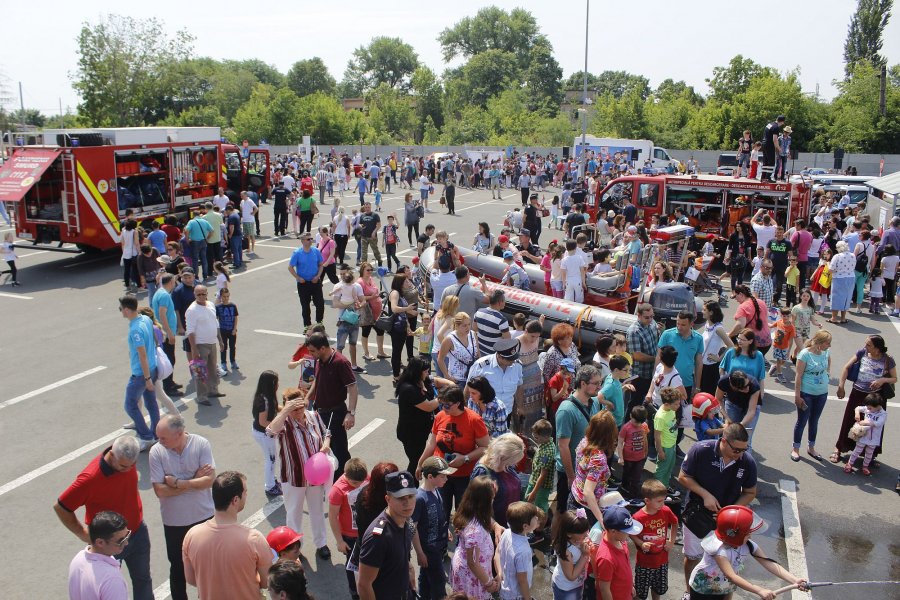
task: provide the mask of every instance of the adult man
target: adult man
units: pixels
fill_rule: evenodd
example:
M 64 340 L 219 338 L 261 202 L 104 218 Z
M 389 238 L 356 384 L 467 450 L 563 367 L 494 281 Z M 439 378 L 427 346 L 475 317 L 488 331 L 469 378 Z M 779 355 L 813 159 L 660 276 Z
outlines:
M 527 264 L 540 264 L 542 256 L 540 247 L 532 243 L 531 238 L 532 233 L 530 229 L 524 228 L 519 230 L 519 243 L 518 247 L 519 253 L 526 265 Z
M 523 171 L 518 180 L 518 187 L 520 188 L 521 196 L 521 202 L 523 207 L 527 206 L 530 193 L 530 189 L 529 189 L 531 178 L 527 171 Z
M 887 245 L 893 246 L 896 252 L 900 254 L 900 217 L 893 217 L 890 222 L 890 227 L 884 232 L 881 243 L 878 248 L 878 254 L 882 254 Z
M 159 442 L 149 453 L 150 479 L 154 492 L 159 499 L 170 570 L 169 585 L 173 600 L 186 600 L 187 596 L 184 565 L 182 555 L 183 540 L 191 528 L 211 518 L 214 513 L 211 489 L 215 476 L 215 464 L 209 442 L 199 435 L 187 433 L 184 429 L 184 421 L 180 415 L 164 415 L 157 426 L 156 431 Z
M 177 335 L 185 336 L 185 317 L 187 309 L 195 300 L 194 290 L 197 285 L 194 270 L 190 267 L 186 267 L 181 272 L 181 282 L 176 286 L 171 295 L 179 320 Z M 191 359 L 191 352 L 189 340 L 185 337 L 182 345 L 187 357 L 189 363 Z
M 410 590 L 416 589 L 415 572 L 410 562 L 413 533 L 410 521 L 416 506 L 416 485 L 413 477 L 407 470 L 386 474 L 385 481 L 387 508 L 378 515 L 361 538 L 359 558 L 359 572 L 358 589 L 360 600 L 408 599 Z
M 283 180 L 277 183 L 272 195 L 274 199 L 273 203 L 274 215 L 274 228 L 276 236 L 281 236 L 286 234 L 286 229 L 288 225 L 288 205 L 289 191 L 284 188 Z
M 444 290 L 456 281 L 455 273 L 451 269 L 452 262 L 449 256 L 445 255 L 440 255 L 437 261 L 438 269 L 432 269 L 430 273 L 430 282 L 433 293 L 433 298 L 436 305 L 435 308 L 439 307 L 442 295 Z
M 155 442 L 153 430 L 159 420 L 159 412 L 154 384 L 157 377 L 156 347 L 152 319 L 138 313 L 138 304 L 135 296 L 127 295 L 119 299 L 119 310 L 123 317 L 129 321 L 128 344 L 131 367 L 131 376 L 126 386 L 125 405 L 126 413 L 133 419 L 136 432 L 141 440 L 140 445 L 142 451 L 150 448 Z M 151 420 L 151 428 L 148 429 L 138 404 L 142 396 Z
M 482 376 L 486 378 L 495 392 L 497 401 L 503 405 L 510 416 L 514 413 L 520 417 L 524 415 L 524 390 L 521 364 L 518 362 L 520 343 L 515 339 L 500 339 L 494 346 L 494 352 L 475 361 L 470 368 L 468 376 L 468 382 L 475 377 Z M 514 429 L 518 431 L 518 418 L 513 418 Z M 463 394 L 468 398 L 468 385 Z
M 501 312 L 505 305 L 505 293 L 499 289 L 495 289 L 488 294 L 489 307 L 479 309 L 475 314 L 473 320 L 473 328 L 477 334 L 479 349 L 482 357 L 486 357 L 495 352 L 495 344 L 502 339 L 507 339 L 511 338 L 507 317 Z
M 296 180 L 291 174 L 291 172 L 287 172 L 281 180 L 286 191 L 289 193 L 295 188 L 296 184 Z M 297 169 L 295 165 L 292 170 Z
M 423 171 L 419 179 L 419 183 L 420 199 L 427 212 L 427 203 L 430 190 L 431 186 L 427 173 Z
M 217 195 L 213 197 L 212 204 L 218 207 L 222 213 L 229 201 L 229 199 L 225 193 L 224 187 L 219 187 Z
M 632 204 L 630 195 L 624 198 L 624 206 L 622 212 L 625 218 L 625 224 L 626 226 L 638 223 L 637 222 L 637 207 Z
M 249 239 L 249 252 L 255 252 L 255 216 L 259 210 L 256 204 L 251 200 L 246 192 L 242 192 L 240 207 L 243 235 Z
M 382 260 L 378 245 L 378 240 L 377 236 L 380 228 L 380 216 L 376 213 L 372 212 L 371 203 L 367 202 L 363 205 L 363 211 L 359 220 L 359 226 L 361 230 L 361 236 L 360 241 L 362 245 L 362 262 L 368 262 L 368 253 L 370 247 L 373 252 L 378 265 L 382 267 Z
M 480 305 L 488 303 L 488 299 L 484 292 L 487 288 L 486 281 L 483 275 L 480 279 L 481 285 L 481 289 L 475 288 L 470 282 L 470 277 L 468 268 L 463 265 L 455 268 L 456 281 L 456 285 L 450 285 L 443 292 L 441 298 L 441 304 L 446 296 L 457 296 L 459 299 L 459 305 L 458 312 L 464 312 L 470 316 L 474 315 L 481 306 Z M 439 305 L 436 299 L 434 304 Z
M 233 204 L 229 203 L 226 207 L 226 226 L 228 243 L 232 256 L 232 263 L 235 269 L 243 266 L 243 256 L 242 239 L 243 241 L 241 216 L 235 210 Z
M 129 596 L 126 582 L 121 572 L 121 564 L 112 557 L 121 551 L 128 544 L 129 532 L 125 518 L 112 511 L 102 511 L 93 518 L 88 527 L 90 544 L 73 558 L 69 566 L 68 585 L 70 600 L 127 600 Z
M 751 225 L 757 237 L 757 247 L 767 248 L 768 242 L 775 238 L 776 224 L 769 214 L 766 213 L 764 208 L 760 208 L 751 220 Z
M 246 192 L 247 198 L 253 202 L 258 210 L 260 203 L 260 195 L 251 188 L 249 186 Z M 259 210 L 254 213 L 255 227 L 255 234 L 257 237 L 260 235 Z
M 541 208 L 538 202 L 538 196 L 536 193 L 530 195 L 529 205 L 523 210 L 523 228 L 529 231 L 530 236 L 537 243 L 539 243 L 539 237 L 541 230 L 541 214 L 539 211 Z
M 218 391 L 219 379 L 217 356 L 217 343 L 219 348 L 223 347 L 215 309 L 212 303 L 208 301 L 208 289 L 202 285 L 198 285 L 194 290 L 195 300 L 188 308 L 185 314 L 185 334 L 190 346 L 191 360 L 201 360 L 206 364 L 207 378 L 195 379 L 197 394 L 197 403 L 206 406 L 211 406 L 210 398 L 226 396 Z
M 766 258 L 772 262 L 774 283 L 773 304 L 767 304 L 768 307 L 777 306 L 780 300 L 782 290 L 785 280 L 785 272 L 788 266 L 789 260 L 789 256 L 794 250 L 793 245 L 785 237 L 785 231 L 783 226 L 779 225 L 776 227 L 775 238 L 769 241 L 766 247 Z
M 704 343 L 702 335 L 693 329 L 695 313 L 689 310 L 681 310 L 677 316 L 675 329 L 668 329 L 659 336 L 657 357 L 655 365 L 658 365 L 661 358 L 661 349 L 666 346 L 672 346 L 677 350 L 678 354 L 675 364 L 676 369 L 680 375 L 687 394 L 688 403 L 692 399 L 694 382 L 699 384 L 704 348 Z M 684 435 L 684 428 L 679 428 L 677 441 L 680 442 Z M 676 411 L 677 418 L 680 423 L 683 408 Z M 677 448 L 676 453 L 681 451 Z
M 557 506 L 566 506 L 569 499 L 571 484 L 575 479 L 575 455 L 577 446 L 584 437 L 586 429 L 592 416 L 601 410 L 596 397 L 602 383 L 600 371 L 591 365 L 584 365 L 578 369 L 573 382 L 574 393 L 561 402 L 556 413 L 557 452 L 556 457 L 557 485 Z M 554 517 L 553 531 L 558 527 L 561 511 L 557 511 Z
M 211 240 L 214 232 L 212 226 L 205 220 L 201 216 L 200 212 L 195 212 L 192 218 L 185 228 L 185 233 L 188 239 L 192 257 L 192 263 L 196 269 L 202 268 L 202 273 L 204 278 L 209 278 L 211 271 L 211 266 L 208 262 L 208 244 Z
M 369 186 L 368 193 L 374 193 L 378 186 L 378 181 L 380 173 L 379 161 L 376 160 L 369 168 Z
M 165 338 L 163 342 L 163 349 L 173 367 L 176 363 L 175 348 L 176 334 L 179 328 L 178 315 L 171 295 L 176 287 L 175 276 L 169 273 L 164 273 L 161 278 L 161 287 L 153 297 L 151 303 L 151 307 L 165 334 Z M 181 386 L 175 383 L 173 377 L 174 369 L 173 373 L 163 380 L 163 388 L 167 395 L 176 397 L 184 395 L 180 390 Z
M 418 236 L 416 248 L 417 248 L 417 256 L 421 257 L 422 253 L 429 247 L 431 246 L 431 242 L 430 237 L 435 233 L 435 226 L 432 224 L 427 224 L 423 233 Z
M 567 238 L 575 238 L 577 234 L 582 232 L 587 221 L 585 216 L 583 213 L 583 204 L 577 203 L 573 205 L 573 209 L 567 216 L 564 225 Z
M 206 213 L 202 218 L 212 226 L 212 235 L 208 238 L 207 253 L 207 260 L 211 270 L 216 261 L 221 261 L 223 257 L 222 248 L 222 243 L 221 226 L 224 222 L 221 210 L 217 205 L 215 206 L 210 202 L 205 202 Z
M 763 165 L 761 177 L 761 182 L 769 182 L 773 180 L 773 175 L 776 159 L 778 135 L 786 119 L 784 116 L 778 116 L 775 121 L 768 123 L 764 129 L 763 140 Z
M 756 497 L 757 475 L 757 466 L 752 456 L 747 452 L 749 436 L 744 426 L 738 423 L 733 423 L 725 427 L 722 438 L 717 440 L 700 441 L 691 448 L 683 462 L 677 481 L 688 489 L 683 515 L 694 504 L 701 503 L 708 516 L 714 516 L 721 508 L 731 505 L 747 506 Z M 688 591 L 690 575 L 703 556 L 701 541 L 707 532 L 697 529 L 698 525 L 690 518 L 684 521 L 684 572 Z
M 245 475 L 235 471 L 225 471 L 217 476 L 212 485 L 212 496 L 215 512 L 213 518 L 190 529 L 184 539 L 182 553 L 186 583 L 196 586 L 201 600 L 217 600 L 222 598 L 256 600 L 260 597 L 260 590 L 267 587 L 268 570 L 272 560 L 272 552 L 262 533 L 253 528 L 238 523 L 238 515 L 245 506 L 248 491 Z
M 632 381 L 635 390 L 631 395 L 632 400 L 625 414 L 630 414 L 631 408 L 642 403 L 650 387 L 658 353 L 660 330 L 658 323 L 654 319 L 654 310 L 652 305 L 648 303 L 642 303 L 637 306 L 637 319 L 628 329 L 626 333 L 627 349 L 634 359 L 632 374 L 637 378 Z
M 359 194 L 361 208 L 365 203 L 365 195 L 368 190 L 368 185 L 364 177 L 360 176 L 357 181 L 356 188 Z
M 60 495 L 53 508 L 61 522 L 83 542 L 91 544 L 93 540 L 88 529 L 79 521 L 74 512 L 84 505 L 85 509 L 84 524 L 90 524 L 101 511 L 113 511 L 123 516 L 130 531 L 127 544 L 123 544 L 114 556 L 119 561 L 124 560 L 129 570 L 135 600 L 150 600 L 154 598 L 150 567 L 150 540 L 147 527 L 143 520 L 142 505 L 138 488 L 138 475 L 135 466 L 140 450 L 137 440 L 131 436 L 121 436 L 90 462 L 69 487 Z
M 764 302 L 767 308 L 773 306 L 774 286 L 772 274 L 773 264 L 771 260 L 765 258 L 761 263 L 760 271 L 752 277 L 750 284 L 751 292 L 760 300 Z M 767 315 L 762 315 L 762 318 L 767 318 Z
M 492 163 L 489 173 L 490 183 L 492 194 L 492 199 L 496 198 L 502 200 L 502 196 L 500 186 L 500 180 L 501 172 L 498 167 L 498 163 Z
M 324 318 L 324 302 L 321 278 L 324 267 L 324 258 L 317 248 L 312 246 L 313 239 L 310 233 L 305 232 L 301 234 L 301 247 L 294 250 L 291 256 L 288 269 L 297 282 L 297 290 L 301 305 L 304 333 L 312 325 L 310 303 L 314 303 L 316 311 L 316 322 L 321 325 Z
M 358 393 L 357 381 L 349 361 L 329 346 L 328 338 L 323 333 L 314 333 L 306 341 L 306 347 L 312 357 L 316 359 L 315 376 L 307 396 L 315 401 L 315 409 L 331 432 L 331 450 L 339 463 L 334 476 L 336 480 L 343 472 L 344 466 L 350 458 L 347 431 L 354 427 Z
M 800 272 L 798 284 L 798 291 L 806 287 L 806 280 L 809 257 L 808 253 L 813 240 L 813 235 L 807 229 L 807 222 L 803 219 L 798 219 L 794 221 L 795 230 L 790 239 L 790 242 L 798 256 L 798 268 Z

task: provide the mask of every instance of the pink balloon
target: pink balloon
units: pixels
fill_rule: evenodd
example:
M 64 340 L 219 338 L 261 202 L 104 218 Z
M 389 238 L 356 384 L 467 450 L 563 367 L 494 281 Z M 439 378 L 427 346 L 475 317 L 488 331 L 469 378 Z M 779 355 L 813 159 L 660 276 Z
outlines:
M 322 452 L 318 452 L 310 457 L 304 466 L 304 473 L 308 483 L 313 486 L 321 485 L 327 482 L 333 473 L 333 469 L 327 455 Z

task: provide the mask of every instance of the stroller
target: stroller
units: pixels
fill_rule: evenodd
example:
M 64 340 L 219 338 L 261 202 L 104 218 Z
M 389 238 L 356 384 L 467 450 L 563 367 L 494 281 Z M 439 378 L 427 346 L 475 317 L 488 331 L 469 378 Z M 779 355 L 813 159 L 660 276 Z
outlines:
M 722 285 L 720 283 L 720 277 L 714 276 L 709 273 L 710 268 L 714 257 L 698 257 L 695 261 L 695 265 L 688 268 L 685 274 L 685 281 L 691 288 L 696 297 L 702 292 L 713 291 L 717 292 L 718 301 L 721 306 L 727 306 L 727 298 L 724 294 Z

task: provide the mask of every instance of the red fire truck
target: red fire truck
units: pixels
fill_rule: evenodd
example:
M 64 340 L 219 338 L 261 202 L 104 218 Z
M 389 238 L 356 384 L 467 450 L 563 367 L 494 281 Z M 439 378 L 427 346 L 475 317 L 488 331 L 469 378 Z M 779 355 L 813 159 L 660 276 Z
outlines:
M 717 250 L 723 249 L 724 242 L 734 230 L 738 221 L 748 222 L 759 209 L 765 209 L 778 223 L 789 229 L 797 218 L 808 219 L 811 199 L 811 182 L 766 183 L 750 179 L 711 175 L 637 175 L 622 177 L 614 180 L 587 201 L 592 223 L 596 221 L 598 209 L 605 211 L 611 208 L 621 208 L 627 196 L 637 209 L 637 220 L 643 219 L 649 230 L 652 214 L 660 215 L 661 227 L 666 224 L 677 208 L 681 208 L 698 235 L 705 233 L 716 235 Z
M 0 200 L 13 203 L 15 207 L 17 236 L 45 249 L 72 252 L 111 249 L 119 244 L 121 223 L 127 209 L 133 210 L 136 219 L 142 224 L 173 214 L 180 219 L 187 219 L 190 210 L 211 199 L 221 186 L 232 199 L 238 199 L 240 191 L 252 189 L 265 198 L 269 185 L 269 156 L 266 150 L 241 149 L 222 140 L 219 127 L 144 127 L 43 131 L 43 145 L 18 147 L 0 168 Z M 75 244 L 74 249 L 63 244 Z

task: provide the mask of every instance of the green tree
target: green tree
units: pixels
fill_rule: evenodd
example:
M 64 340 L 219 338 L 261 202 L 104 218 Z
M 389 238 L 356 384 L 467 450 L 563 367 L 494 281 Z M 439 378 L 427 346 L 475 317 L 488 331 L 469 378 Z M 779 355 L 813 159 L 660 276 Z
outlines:
M 424 134 L 424 130 L 429 116 L 433 126 L 438 128 L 443 125 L 443 114 L 442 110 L 443 88 L 435 73 L 429 67 L 421 66 L 416 69 L 411 78 L 410 87 L 414 99 L 416 118 L 422 129 L 420 133 Z
M 472 57 L 460 68 L 448 72 L 445 78 L 448 89 L 452 88 L 451 93 L 453 102 L 471 103 L 482 107 L 486 106 L 488 99 L 512 87 L 518 87 L 520 71 L 518 65 L 518 59 L 513 53 L 492 49 L 480 53 Z
M 433 120 L 431 115 L 427 115 L 425 118 L 423 137 L 421 143 L 425 145 L 436 145 L 440 143 L 440 133 Z
M 178 127 L 217 127 L 224 128 L 228 126 L 228 120 L 223 117 L 216 106 L 192 106 L 176 115 L 173 114 L 159 124 L 162 125 Z
M 135 126 L 155 122 L 165 117 L 158 107 L 165 106 L 178 89 L 178 83 L 172 65 L 191 56 L 193 37 L 185 31 L 178 31 L 172 39 L 166 35 L 162 23 L 153 18 L 141 20 L 115 15 L 108 15 L 95 24 L 85 22 L 77 39 L 79 49 L 78 69 L 72 76 L 74 88 L 84 100 L 79 109 L 94 125 Z
M 276 67 L 258 59 L 247 59 L 242 61 L 226 60 L 223 64 L 235 70 L 245 70 L 251 72 L 259 82 L 278 88 L 282 87 L 285 83 L 285 77 Z
M 301 108 L 300 99 L 294 91 L 286 86 L 277 90 L 271 102 L 268 106 L 266 127 L 268 134 L 267 141 L 271 144 L 285 145 L 298 143 L 305 133 L 301 125 L 300 112 Z
M 39 110 L 26 108 L 24 111 L 24 124 L 40 128 L 43 128 L 48 119 L 47 117 L 41 114 Z M 23 123 L 23 114 L 21 109 L 17 109 L 10 112 L 9 115 L 10 122 L 17 125 Z
M 301 134 L 310 136 L 320 144 L 338 144 L 353 140 L 348 134 L 348 116 L 344 112 L 339 100 L 332 96 L 321 92 L 316 93 L 300 98 L 298 106 L 298 118 Z M 362 115 L 357 110 L 347 114 Z
M 563 70 L 553 56 L 550 48 L 541 44 L 533 48 L 531 52 L 531 61 L 525 73 L 525 82 L 528 100 L 528 107 L 533 111 L 537 111 L 544 116 L 550 116 L 558 114 L 562 98 L 561 79 Z
M 584 71 L 581 70 L 574 73 L 567 78 L 563 84 L 563 90 L 583 90 L 584 84 Z M 601 80 L 596 75 L 589 73 L 587 79 L 588 90 L 598 89 Z
M 251 71 L 241 68 L 232 68 L 226 65 L 221 65 L 212 75 L 210 79 L 211 87 L 203 96 L 203 104 L 207 106 L 216 106 L 224 117 L 228 120 L 232 120 L 239 108 L 249 101 L 254 89 L 261 83 Z
M 411 45 L 404 43 L 400 38 L 376 37 L 366 46 L 359 46 L 353 53 L 353 58 L 349 61 L 343 80 L 356 89 L 364 91 L 376 88 L 382 83 L 386 83 L 390 88 L 398 87 L 405 88 L 408 84 L 409 77 L 418 66 L 418 56 Z
M 656 99 L 663 101 L 683 97 L 688 100 L 691 104 L 703 104 L 704 98 L 694 90 L 693 86 L 689 86 L 682 80 L 676 82 L 669 77 L 662 82 L 653 93 Z
M 377 88 L 369 92 L 366 96 L 366 104 L 372 126 L 377 134 L 385 134 L 389 140 L 406 141 L 411 138 L 414 130 L 414 110 L 410 102 L 410 96 L 391 87 L 386 83 L 381 83 Z M 383 143 L 384 138 L 380 138 L 378 143 Z
M 824 151 L 829 151 L 838 146 L 849 152 L 872 153 L 900 153 L 900 88 L 895 80 L 889 80 L 886 86 L 886 114 L 883 118 L 878 111 L 880 87 L 877 68 L 867 63 L 861 63 L 852 69 L 847 79 L 835 82 L 840 91 L 829 110 L 831 122 L 828 126 Z M 892 71 L 900 70 L 900 65 L 892 66 Z
M 736 95 L 745 92 L 754 78 L 762 76 L 777 76 L 777 72 L 770 68 L 761 66 L 749 59 L 745 59 L 740 54 L 731 59 L 727 67 L 714 67 L 712 78 L 706 79 L 711 91 L 711 95 L 718 100 L 728 102 Z
M 607 93 L 611 94 L 613 98 L 620 99 L 625 97 L 635 90 L 642 99 L 646 99 L 650 93 L 649 83 L 648 79 L 640 75 L 631 74 L 625 71 L 611 71 L 607 70 L 598 75 L 595 87 L 593 89 L 596 89 L 601 96 Z M 592 89 L 590 84 L 588 89 Z
M 891 15 L 893 0 L 858 0 L 857 9 L 851 19 L 844 47 L 845 73 L 848 77 L 854 68 L 864 61 L 880 68 L 886 64 L 884 57 L 880 54 L 883 46 L 883 33 Z
M 527 68 L 531 61 L 531 49 L 541 45 L 552 48 L 547 39 L 539 30 L 536 20 L 529 11 L 519 8 L 514 9 L 508 13 L 494 5 L 480 9 L 474 17 L 465 17 L 451 27 L 446 28 L 439 35 L 437 40 L 441 43 L 445 63 L 456 57 L 470 58 L 491 50 L 514 54 L 519 59 L 518 66 L 523 70 Z
M 317 56 L 310 59 L 295 62 L 286 76 L 286 83 L 300 98 L 316 92 L 322 92 L 329 95 L 334 93 L 337 85 L 335 80 L 330 74 L 322 59 Z
M 588 129 L 590 133 L 603 137 L 610 137 L 632 139 L 640 139 L 649 137 L 649 124 L 645 111 L 645 101 L 639 88 L 635 87 L 630 90 L 622 98 L 616 99 L 611 91 L 607 91 L 600 101 L 595 114 L 588 124 Z
M 232 121 L 234 137 L 241 140 L 247 140 L 254 145 L 259 144 L 262 139 L 269 141 L 270 131 L 269 106 L 275 95 L 275 87 L 261 83 L 256 85 L 248 102 L 239 108 Z

